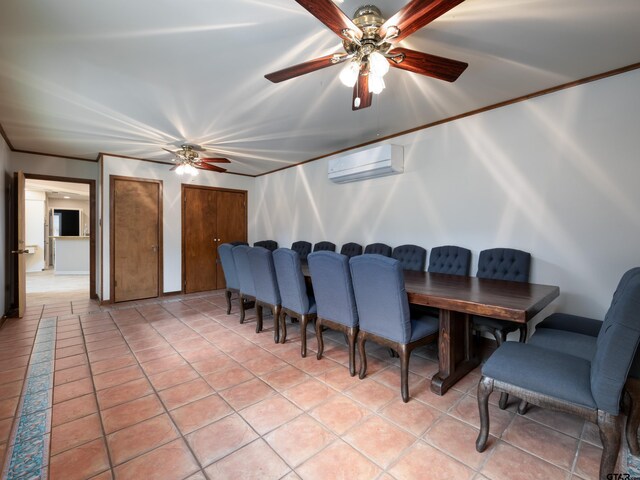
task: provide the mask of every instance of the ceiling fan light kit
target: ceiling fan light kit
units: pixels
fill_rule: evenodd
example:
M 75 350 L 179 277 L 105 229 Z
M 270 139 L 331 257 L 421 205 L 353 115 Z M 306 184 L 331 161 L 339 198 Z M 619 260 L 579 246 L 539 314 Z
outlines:
M 200 158 L 198 150 L 205 150 L 198 145 L 188 144 L 183 144 L 180 151 L 174 151 L 164 148 L 162 149 L 174 156 L 172 161 L 178 163 L 171 170 L 180 176 L 185 174 L 195 176 L 199 174 L 199 169 L 205 170 L 209 170 L 217 172 L 226 172 L 226 169 L 212 164 L 213 163 L 231 163 L 227 158 Z
M 395 44 L 444 14 L 464 0 L 412 0 L 388 20 L 384 18 L 380 10 L 375 5 L 364 5 L 357 9 L 352 20 L 348 17 L 330 0 L 295 0 L 302 6 L 338 35 L 342 38 L 344 53 L 329 55 L 265 75 L 268 80 L 276 83 L 340 63 L 348 62 L 339 75 L 340 82 L 353 89 L 352 109 L 357 110 L 369 107 L 372 102 L 372 94 L 380 94 L 385 88 L 384 78 L 391 66 L 416 73 L 451 82 L 455 81 L 467 67 L 467 63 L 403 48 L 396 48 Z

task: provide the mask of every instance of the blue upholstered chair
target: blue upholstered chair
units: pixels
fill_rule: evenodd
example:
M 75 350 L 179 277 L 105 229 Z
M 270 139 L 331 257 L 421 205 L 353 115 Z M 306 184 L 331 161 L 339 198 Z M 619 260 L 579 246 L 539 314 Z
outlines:
M 301 356 L 306 358 L 306 331 L 308 322 L 316 319 L 316 303 L 314 298 L 307 293 L 306 285 L 298 253 L 290 249 L 280 248 L 273 252 L 273 258 L 281 299 L 281 310 L 280 323 L 281 335 L 280 339 L 281 343 L 285 343 L 287 334 L 286 323 L 286 316 L 298 319 L 301 325 Z
M 340 254 L 347 256 L 349 258 L 356 256 L 361 255 L 363 251 L 363 247 L 359 244 L 352 242 L 344 244 L 341 248 Z
M 326 251 L 328 251 L 335 252 L 336 246 L 334 243 L 327 241 L 323 241 L 316 243 L 313 248 L 313 252 Z
M 248 246 L 250 245 L 246 242 L 242 241 L 235 241 L 233 242 L 229 242 L 232 246 L 236 246 L 243 245 Z
M 529 281 L 531 257 L 529 253 L 520 250 L 505 248 L 495 248 L 482 251 L 479 255 L 477 277 L 481 278 L 525 282 Z M 506 339 L 507 334 L 516 330 L 520 331 L 520 342 L 525 342 L 527 337 L 527 324 L 495 319 L 486 317 L 473 316 L 473 327 L 476 332 L 487 332 L 493 335 L 499 347 Z
M 440 246 L 432 249 L 429 260 L 428 272 L 439 273 L 454 275 L 468 276 L 470 272 L 471 250 L 456 246 Z
M 308 260 L 314 293 L 318 307 L 318 315 L 315 328 L 318 345 L 317 359 L 321 360 L 324 348 L 322 328 L 327 327 L 344 333 L 347 338 L 349 353 L 349 369 L 351 376 L 355 376 L 355 347 L 358 329 L 358 317 L 349 265 L 349 258 L 344 255 L 331 252 L 317 252 L 309 255 Z
M 430 316 L 411 318 L 407 294 L 405 289 L 403 271 L 398 260 L 376 255 L 364 255 L 351 258 L 350 266 L 359 321 L 359 330 L 357 340 L 361 363 L 359 375 L 361 379 L 365 377 L 367 366 L 365 344 L 367 340 L 371 340 L 383 346 L 391 348 L 399 354 L 401 366 L 401 390 L 403 402 L 407 402 L 409 398 L 408 379 L 408 368 L 411 351 L 415 348 L 436 340 L 438 335 L 439 323 L 437 318 Z
M 279 322 L 281 303 L 280 294 L 273 261 L 272 252 L 262 247 L 253 247 L 248 252 L 248 258 L 255 285 L 255 295 L 257 319 L 256 333 L 261 332 L 263 325 L 263 307 L 269 308 L 272 311 L 274 320 L 274 342 L 279 343 Z
M 577 415 L 598 425 L 603 446 L 603 451 L 600 464 L 600 479 L 604 480 L 614 471 L 619 450 L 623 418 L 621 411 L 621 399 L 628 373 L 633 363 L 640 335 L 640 268 L 634 268 L 625 273 L 620 282 L 595 342 L 595 348 L 588 357 L 581 347 L 572 354 L 548 348 L 549 342 L 544 346 L 514 342 L 506 342 L 492 354 L 483 367 L 478 389 L 478 402 L 481 424 L 481 428 L 476 444 L 477 450 L 481 452 L 485 448 L 489 430 L 488 399 L 493 390 L 515 395 L 530 403 L 544 407 Z
M 218 255 L 220 259 L 225 279 L 225 294 L 227 305 L 227 315 L 229 315 L 231 311 L 231 300 L 233 292 L 234 293 L 240 294 L 240 286 L 233 257 L 232 249 L 235 247 L 229 243 L 225 243 L 218 246 Z
M 423 272 L 425 269 L 427 255 L 427 251 L 422 247 L 415 245 L 408 244 L 406 245 L 402 245 L 394 248 L 392 254 L 392 258 L 399 260 L 400 263 L 403 270 L 416 271 Z
M 233 246 L 232 252 L 240 289 L 239 299 L 240 313 L 240 323 L 244 323 L 247 309 L 253 308 L 255 304 L 255 286 L 249 262 L 248 253 L 251 247 L 244 245 Z
M 392 253 L 392 248 L 386 244 L 380 243 L 374 243 L 366 246 L 363 254 L 376 254 L 381 255 L 387 257 L 391 257 Z
M 310 242 L 302 241 L 297 241 L 292 244 L 291 249 L 298 253 L 301 262 L 306 264 L 308 254 L 311 253 L 312 246 Z
M 254 247 L 262 247 L 272 252 L 276 250 L 278 248 L 278 244 L 276 241 L 272 240 L 263 240 L 254 243 Z

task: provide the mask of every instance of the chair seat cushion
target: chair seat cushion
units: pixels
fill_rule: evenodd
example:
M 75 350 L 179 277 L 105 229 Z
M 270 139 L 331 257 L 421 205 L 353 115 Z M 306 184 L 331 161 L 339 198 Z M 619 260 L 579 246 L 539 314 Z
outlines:
M 481 370 L 483 375 L 524 389 L 536 392 L 590 408 L 597 408 L 591 392 L 591 385 L 590 381 L 591 365 L 589 361 L 567 354 L 544 349 L 537 346 L 515 342 L 506 342 L 491 355 Z
M 562 313 L 554 313 L 546 318 L 536 326 L 536 331 L 543 328 L 550 329 L 561 330 L 597 337 L 602 326 L 602 321 L 586 317 Z
M 494 318 L 478 316 L 473 316 L 473 322 L 474 326 L 482 326 L 498 330 L 503 330 L 507 332 L 518 331 L 519 323 L 496 319 Z
M 436 317 L 425 315 L 417 317 L 411 317 L 411 335 L 410 342 L 418 340 L 434 333 L 438 332 L 439 328 L 439 321 Z
M 529 340 L 529 344 L 546 349 L 568 354 L 591 362 L 595 354 L 596 348 L 596 337 L 562 330 L 558 330 L 547 328 L 543 328 L 537 330 Z

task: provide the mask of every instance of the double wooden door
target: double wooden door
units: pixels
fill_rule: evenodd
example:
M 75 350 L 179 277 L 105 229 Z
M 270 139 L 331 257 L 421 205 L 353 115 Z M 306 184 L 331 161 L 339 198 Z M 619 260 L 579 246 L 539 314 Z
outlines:
M 183 199 L 182 225 L 183 243 L 183 288 L 186 293 L 190 293 L 225 288 L 224 275 L 218 257 L 217 247 L 223 243 L 247 240 L 247 191 L 219 189 L 201 186 L 183 185 L 182 195 Z

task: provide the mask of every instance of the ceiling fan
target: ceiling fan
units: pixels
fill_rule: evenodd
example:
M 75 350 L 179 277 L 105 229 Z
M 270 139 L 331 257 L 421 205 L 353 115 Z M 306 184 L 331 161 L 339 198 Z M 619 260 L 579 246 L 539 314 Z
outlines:
M 190 144 L 183 144 L 180 151 L 174 151 L 164 148 L 162 149 L 174 156 L 172 161 L 178 163 L 169 170 L 174 171 L 179 175 L 187 174 L 194 175 L 198 174 L 198 169 L 209 170 L 219 172 L 226 172 L 226 169 L 212 164 L 213 163 L 230 163 L 230 160 L 223 158 L 200 158 L 199 151 L 205 151 L 201 146 Z
M 341 82 L 353 88 L 352 110 L 368 108 L 372 102 L 372 94 L 381 92 L 385 86 L 383 78 L 390 66 L 439 79 L 451 82 L 455 81 L 467 67 L 467 63 L 395 46 L 399 42 L 456 6 L 465 0 L 412 0 L 389 19 L 384 19 L 379 9 L 373 5 L 365 5 L 357 9 L 352 20 L 331 0 L 295 0 L 303 7 L 335 33 L 342 38 L 345 52 L 322 57 L 264 75 L 269 80 L 276 83 L 309 73 L 333 65 L 349 61 L 340 75 Z

